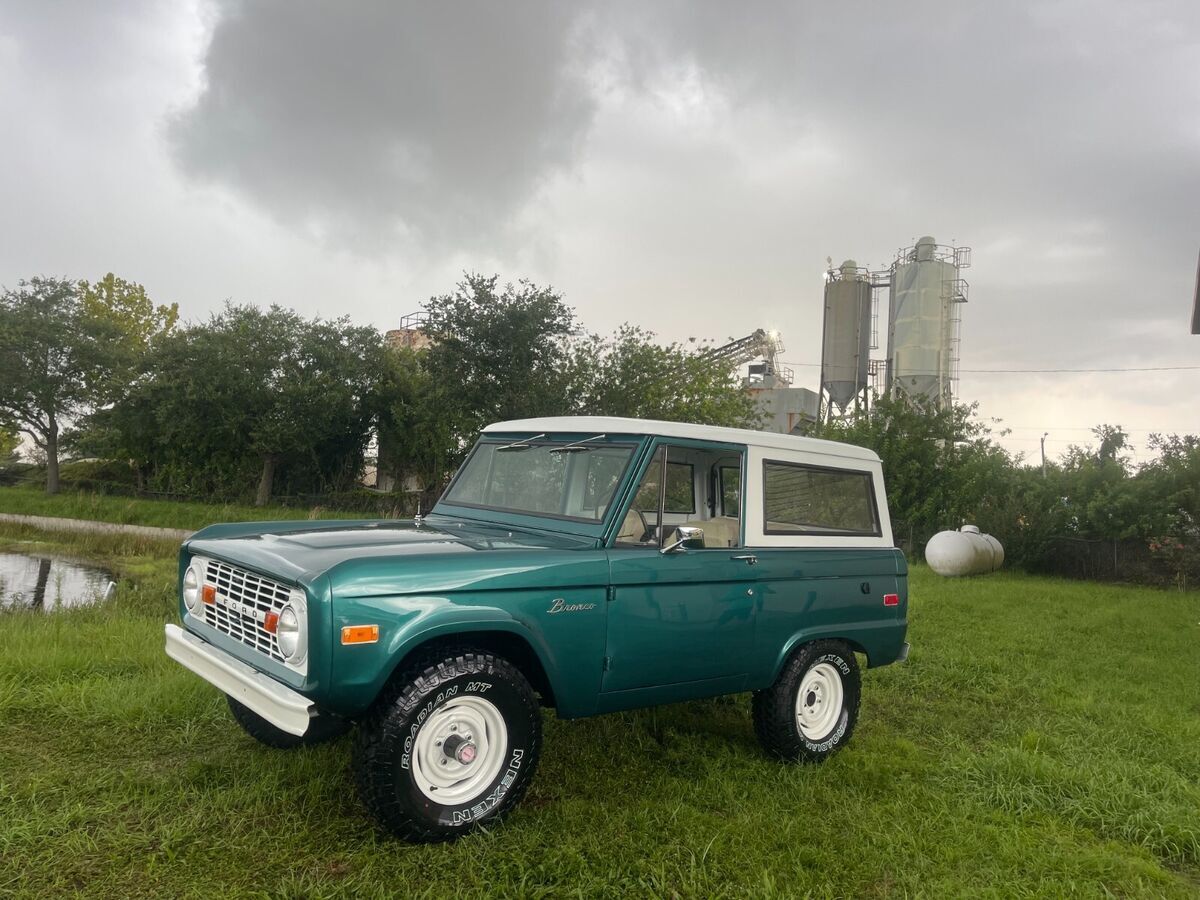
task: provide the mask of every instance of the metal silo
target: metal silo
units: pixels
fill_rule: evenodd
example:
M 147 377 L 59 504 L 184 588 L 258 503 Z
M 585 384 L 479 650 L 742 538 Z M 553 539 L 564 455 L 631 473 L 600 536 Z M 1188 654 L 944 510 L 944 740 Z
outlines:
M 858 267 L 854 260 L 847 260 L 835 271 L 831 269 L 827 276 L 824 292 L 824 316 L 821 379 L 822 400 L 826 417 L 832 416 L 834 406 L 844 415 L 850 407 L 865 399 L 868 377 L 871 319 L 871 286 L 867 269 Z
M 901 251 L 892 266 L 890 275 L 887 380 L 888 391 L 905 394 L 912 399 L 941 406 L 950 405 L 957 376 L 957 354 L 960 321 L 959 304 L 966 302 L 967 286 L 959 271 L 970 264 L 970 249 L 939 246 L 931 236 L 919 238 L 915 246 Z

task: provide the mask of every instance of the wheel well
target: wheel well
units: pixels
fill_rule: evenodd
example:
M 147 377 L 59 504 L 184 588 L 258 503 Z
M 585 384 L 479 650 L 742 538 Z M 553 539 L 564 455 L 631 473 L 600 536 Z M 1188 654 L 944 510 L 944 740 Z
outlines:
M 866 660 L 868 669 L 870 666 L 870 657 L 865 647 L 856 641 L 845 638 L 839 638 L 835 640 L 839 640 L 847 645 L 855 652 L 862 655 Z
M 839 636 L 826 637 L 822 636 L 797 641 L 787 653 L 779 670 L 782 670 L 782 665 L 786 665 L 789 660 L 805 646 L 816 641 L 831 641 L 844 644 L 852 651 L 863 656 L 866 660 L 866 668 L 870 668 L 870 655 L 862 644 L 852 639 Z
M 553 688 L 538 656 L 529 643 L 521 636 L 510 632 L 496 631 L 480 631 L 459 633 L 433 638 L 412 648 L 394 669 L 392 678 L 404 671 L 407 662 L 417 654 L 434 649 L 445 648 L 448 653 L 465 648 L 483 650 L 504 658 L 518 668 L 539 696 L 542 706 L 552 708 L 556 706 Z

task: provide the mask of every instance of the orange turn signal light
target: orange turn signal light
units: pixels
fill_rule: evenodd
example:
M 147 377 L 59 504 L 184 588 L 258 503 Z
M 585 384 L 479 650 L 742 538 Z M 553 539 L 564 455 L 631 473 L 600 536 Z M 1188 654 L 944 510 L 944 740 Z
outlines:
M 210 605 L 215 604 L 216 596 L 216 591 L 215 586 L 206 584 L 202 588 L 201 596 L 204 603 Z
M 346 626 L 342 628 L 341 641 L 344 645 L 350 644 L 373 643 L 377 642 L 379 638 L 379 625 L 359 625 L 357 626 Z
M 268 633 L 275 634 L 277 631 L 279 616 L 277 612 L 274 611 L 266 613 L 263 623 L 263 627 Z

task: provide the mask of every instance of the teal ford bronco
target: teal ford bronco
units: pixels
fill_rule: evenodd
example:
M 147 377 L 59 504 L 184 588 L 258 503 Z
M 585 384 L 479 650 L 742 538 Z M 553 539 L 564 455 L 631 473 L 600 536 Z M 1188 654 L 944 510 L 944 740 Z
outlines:
M 879 459 L 868 450 L 839 443 L 753 431 L 617 418 L 546 418 L 498 423 L 487 428 L 429 516 L 412 521 L 319 521 L 214 525 L 185 541 L 179 561 L 182 626 L 166 625 L 167 654 L 226 693 L 233 717 L 252 737 L 281 749 L 328 740 L 356 726 L 353 765 L 362 800 L 380 824 L 415 842 L 450 839 L 498 818 L 520 801 L 534 774 L 541 745 L 543 705 L 565 719 L 751 690 L 755 730 L 768 753 L 783 760 L 820 761 L 836 751 L 852 736 L 860 700 L 859 653 L 871 668 L 906 659 L 907 569 L 903 555 L 894 548 Z

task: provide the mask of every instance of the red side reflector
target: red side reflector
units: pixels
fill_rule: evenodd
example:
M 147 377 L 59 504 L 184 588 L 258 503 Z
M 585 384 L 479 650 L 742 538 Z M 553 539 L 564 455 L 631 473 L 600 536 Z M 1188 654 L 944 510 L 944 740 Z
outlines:
M 883 606 L 899 606 L 899 598 L 898 594 L 885 594 L 883 597 Z
M 358 626 L 344 626 L 341 633 L 341 644 L 375 643 L 379 638 L 379 625 L 362 625 Z
M 276 634 L 279 618 L 279 614 L 274 611 L 266 613 L 263 624 L 264 628 L 268 633 Z
M 215 604 L 216 592 L 215 586 L 211 585 L 204 585 L 202 588 L 202 601 L 206 604 Z

